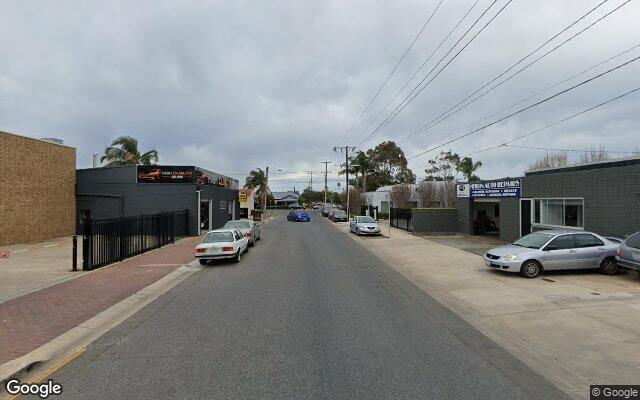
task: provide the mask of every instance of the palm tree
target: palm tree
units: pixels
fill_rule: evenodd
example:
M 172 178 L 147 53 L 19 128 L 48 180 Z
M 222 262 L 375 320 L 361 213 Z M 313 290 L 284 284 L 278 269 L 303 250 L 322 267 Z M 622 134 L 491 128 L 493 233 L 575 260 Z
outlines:
M 375 172 L 375 164 L 371 158 L 364 152 L 360 150 L 353 156 L 349 157 L 349 174 L 352 174 L 356 176 L 356 182 L 357 180 L 357 175 L 360 174 L 361 180 L 360 182 L 363 193 L 367 191 L 366 180 L 368 174 Z M 346 168 L 344 168 L 344 164 L 342 164 L 343 168 L 339 173 L 340 176 L 346 173 Z
M 481 179 L 474 173 L 482 166 L 482 162 L 478 161 L 474 163 L 471 157 L 464 157 L 458 162 L 456 167 L 457 171 L 461 172 L 469 182 L 478 181 Z
M 266 173 L 260 168 L 254 169 L 256 170 L 251 170 L 249 174 L 246 179 L 244 187 L 250 189 L 254 189 L 258 197 L 261 197 L 263 192 L 266 188 Z
M 120 136 L 114 140 L 110 146 L 105 148 L 105 155 L 101 157 L 101 162 L 107 161 L 106 167 L 118 167 L 132 165 L 152 165 L 157 163 L 159 158 L 157 150 L 153 149 L 141 155 L 138 146 L 138 140 L 130 136 Z

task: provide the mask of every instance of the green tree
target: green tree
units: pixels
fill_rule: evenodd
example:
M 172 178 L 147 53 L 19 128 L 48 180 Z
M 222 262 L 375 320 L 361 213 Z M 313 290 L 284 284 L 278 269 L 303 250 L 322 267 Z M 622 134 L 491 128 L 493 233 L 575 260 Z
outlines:
M 430 168 L 424 170 L 427 175 L 427 180 L 446 181 L 451 181 L 455 180 L 455 176 L 458 169 L 457 169 L 460 163 L 460 158 L 458 154 L 454 153 L 450 149 L 447 152 L 441 151 L 437 157 L 428 161 Z
M 367 150 L 366 154 L 373 164 L 373 171 L 367 180 L 367 191 L 372 191 L 382 186 L 404 183 L 415 183 L 416 178 L 414 173 L 408 167 L 408 163 L 405 155 L 401 148 L 397 146 L 395 142 L 391 141 L 386 141 L 377 145 L 375 148 Z
M 349 174 L 355 177 L 350 180 L 350 185 L 361 187 L 362 192 L 367 192 L 367 176 L 375 171 L 375 165 L 372 159 L 364 152 L 360 150 L 353 156 L 349 157 Z M 341 171 L 339 171 L 339 175 L 344 175 L 346 172 L 345 164 L 343 162 Z
M 250 189 L 254 189 L 256 196 L 261 202 L 262 196 L 266 187 L 266 173 L 260 168 L 256 168 L 258 169 L 251 170 L 245 181 L 244 187 Z
M 470 182 L 480 181 L 480 179 L 475 173 L 482 165 L 481 161 L 473 162 L 472 157 L 464 157 L 459 160 L 456 166 L 456 170 L 462 173 L 466 180 Z
M 105 148 L 105 153 L 101 158 L 101 162 L 107 162 L 106 167 L 118 167 L 132 165 L 152 165 L 157 163 L 159 159 L 158 152 L 154 149 L 148 151 L 141 155 L 138 145 L 138 140 L 130 136 L 120 136 L 113 141 L 111 145 Z

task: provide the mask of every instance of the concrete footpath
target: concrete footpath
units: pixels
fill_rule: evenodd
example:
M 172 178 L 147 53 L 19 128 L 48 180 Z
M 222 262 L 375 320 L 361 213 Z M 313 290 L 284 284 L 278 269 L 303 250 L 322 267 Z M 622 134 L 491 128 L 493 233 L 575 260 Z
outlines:
M 58 355 L 63 350 L 68 351 L 73 344 L 78 344 L 87 337 L 94 337 L 97 332 L 112 327 L 113 323 L 122 320 L 122 316 L 138 310 L 154 298 L 165 292 L 191 274 L 196 268 L 184 268 L 183 266 L 193 260 L 193 249 L 202 237 L 189 237 L 178 241 L 174 244 L 80 275 L 12 299 L 0 304 L 0 381 L 34 364 L 46 362 Z M 99 320 L 93 319 L 98 315 L 102 316 Z
M 486 268 L 480 256 L 393 228 L 390 237 L 359 237 L 349 232 L 348 223 L 331 224 L 364 246 L 418 286 L 575 399 L 589 399 L 589 384 L 636 384 L 640 382 L 640 282 L 627 275 L 606 276 L 595 273 L 554 273 L 531 280 L 522 278 L 516 274 L 508 274 Z M 383 234 L 388 235 L 388 225 L 383 228 Z

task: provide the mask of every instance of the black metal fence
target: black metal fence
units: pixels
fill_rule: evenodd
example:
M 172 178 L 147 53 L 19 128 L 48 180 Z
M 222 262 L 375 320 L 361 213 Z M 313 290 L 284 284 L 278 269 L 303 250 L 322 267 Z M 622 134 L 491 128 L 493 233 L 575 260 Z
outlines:
M 412 223 L 412 210 L 410 209 L 390 208 L 390 222 L 391 226 L 401 229 L 411 231 L 413 230 Z
M 124 217 L 97 219 L 88 218 L 82 221 L 83 237 L 83 270 L 91 270 L 174 242 L 176 238 L 188 236 L 188 227 L 189 215 L 188 210 L 172 211 L 155 214 Z

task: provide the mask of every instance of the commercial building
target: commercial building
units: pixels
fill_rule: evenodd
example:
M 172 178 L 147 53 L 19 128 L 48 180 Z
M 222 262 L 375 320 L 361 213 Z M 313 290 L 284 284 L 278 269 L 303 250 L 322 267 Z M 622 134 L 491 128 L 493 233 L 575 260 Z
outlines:
M 532 232 L 547 229 L 567 229 L 592 231 L 603 235 L 623 238 L 632 233 L 640 230 L 640 157 L 595 162 L 527 172 L 522 177 L 476 182 L 459 182 L 457 188 L 456 212 L 444 211 L 448 218 L 434 217 L 431 221 L 438 220 L 438 224 L 428 223 L 429 218 L 415 217 L 422 212 L 415 210 L 413 218 L 413 230 L 417 232 L 444 231 L 471 234 L 493 234 L 505 241 L 512 241 Z
M 239 189 L 240 214 L 240 218 L 248 219 L 253 216 L 255 197 L 255 193 L 253 189 Z
M 79 228 L 83 218 L 102 218 L 148 214 L 173 211 L 188 210 L 189 216 L 188 233 L 192 236 L 204 231 L 221 227 L 229 220 L 238 218 L 240 214 L 240 204 L 238 196 L 238 181 L 229 177 L 194 166 L 181 166 L 154 165 L 150 166 L 129 166 L 113 168 L 94 168 L 77 170 L 77 219 Z
M 75 148 L 63 145 L 59 140 L 41 140 L 0 131 L 0 245 L 4 245 L 45 240 L 56 237 L 72 235 L 75 229 L 75 217 L 76 213 L 74 188 L 75 184 L 76 152 Z
M 432 186 L 433 196 L 428 202 L 428 204 L 424 204 L 418 192 L 419 185 L 415 184 L 407 184 L 411 190 L 411 194 L 409 202 L 410 208 L 423 207 L 439 208 L 444 206 L 444 201 L 442 198 L 442 190 L 445 182 L 437 181 L 429 181 L 428 184 Z M 390 207 L 395 207 L 395 206 L 391 197 L 391 193 L 394 187 L 400 185 L 391 185 L 387 186 L 383 186 L 374 191 L 364 193 L 365 203 L 368 206 L 376 207 L 382 213 L 389 213 Z

